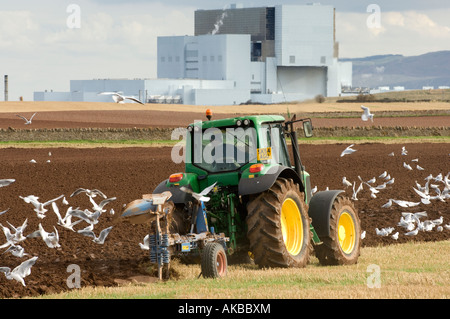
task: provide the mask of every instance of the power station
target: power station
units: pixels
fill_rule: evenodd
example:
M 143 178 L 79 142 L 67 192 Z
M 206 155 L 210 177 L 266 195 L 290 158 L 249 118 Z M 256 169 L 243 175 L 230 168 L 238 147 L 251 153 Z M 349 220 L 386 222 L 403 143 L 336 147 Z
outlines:
M 70 92 L 34 92 L 34 101 L 78 101 L 109 102 L 111 97 L 99 96 L 98 92 L 113 91 L 135 96 L 145 103 L 174 103 L 194 105 L 229 105 L 247 103 L 261 103 L 265 104 L 308 100 L 318 95 L 329 96 L 340 96 L 343 87 L 352 86 L 352 62 L 339 62 L 339 48 L 335 36 L 335 10 L 332 6 L 316 4 L 308 5 L 278 5 L 271 7 L 259 7 L 247 8 L 236 4 L 222 10 L 195 10 L 194 36 L 161 36 L 157 38 L 157 79 L 116 79 L 70 80 Z

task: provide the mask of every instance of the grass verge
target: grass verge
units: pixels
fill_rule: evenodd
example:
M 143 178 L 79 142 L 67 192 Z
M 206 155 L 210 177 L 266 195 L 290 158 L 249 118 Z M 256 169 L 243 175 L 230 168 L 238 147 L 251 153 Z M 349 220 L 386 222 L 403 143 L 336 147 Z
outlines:
M 450 297 L 450 271 L 448 267 L 450 240 L 439 242 L 415 242 L 379 247 L 367 247 L 362 249 L 358 264 L 349 266 L 321 266 L 314 256 L 307 268 L 297 269 L 258 269 L 255 265 L 243 264 L 229 266 L 228 277 L 221 279 L 210 279 L 198 278 L 201 268 L 197 265 L 185 265 L 174 262 L 171 266 L 181 275 L 180 279 L 145 284 L 131 283 L 121 287 L 90 287 L 73 290 L 67 293 L 43 296 L 40 298 L 77 299 L 229 299 L 346 299 L 352 298 L 365 299 L 401 299 L 408 298 L 445 299 Z

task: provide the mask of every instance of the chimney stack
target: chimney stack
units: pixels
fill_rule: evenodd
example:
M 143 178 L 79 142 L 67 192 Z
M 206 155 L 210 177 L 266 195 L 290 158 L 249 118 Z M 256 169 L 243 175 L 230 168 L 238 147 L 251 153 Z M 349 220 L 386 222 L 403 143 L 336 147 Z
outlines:
M 4 78 L 4 100 L 7 101 L 8 101 L 8 75 L 5 75 Z

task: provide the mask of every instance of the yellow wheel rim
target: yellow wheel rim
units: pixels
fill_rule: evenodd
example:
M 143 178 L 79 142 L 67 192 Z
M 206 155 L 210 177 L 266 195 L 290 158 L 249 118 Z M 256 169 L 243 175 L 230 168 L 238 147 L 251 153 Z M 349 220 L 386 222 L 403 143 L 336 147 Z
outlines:
M 298 255 L 302 247 L 303 243 L 303 224 L 300 211 L 295 201 L 289 198 L 283 202 L 281 213 L 281 220 L 282 234 L 285 245 L 288 252 L 292 255 Z
M 355 245 L 356 239 L 356 234 L 355 225 L 352 217 L 348 212 L 344 212 L 339 216 L 338 227 L 338 237 L 339 243 L 341 248 L 344 253 L 349 254 L 353 251 Z

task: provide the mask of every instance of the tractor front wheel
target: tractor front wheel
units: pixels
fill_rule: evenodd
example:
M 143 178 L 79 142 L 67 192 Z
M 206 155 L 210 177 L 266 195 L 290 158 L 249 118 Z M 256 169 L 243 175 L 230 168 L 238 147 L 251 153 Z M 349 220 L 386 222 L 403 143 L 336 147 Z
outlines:
M 261 267 L 304 267 L 308 264 L 312 248 L 311 241 L 310 220 L 307 207 L 304 201 L 304 196 L 299 189 L 299 185 L 294 183 L 292 179 L 279 178 L 270 189 L 262 193 L 250 202 L 247 207 L 248 212 L 247 221 L 248 231 L 247 235 L 249 240 L 250 250 L 254 258 L 255 263 Z

